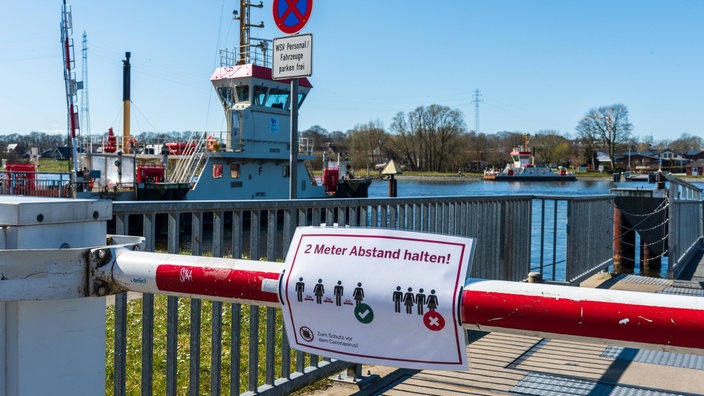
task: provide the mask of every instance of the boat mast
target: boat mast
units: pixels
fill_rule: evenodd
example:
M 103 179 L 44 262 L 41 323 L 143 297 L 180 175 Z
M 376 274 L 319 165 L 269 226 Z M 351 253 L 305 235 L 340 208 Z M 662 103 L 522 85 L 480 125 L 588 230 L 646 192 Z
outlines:
M 126 51 L 125 56 L 125 60 L 123 60 L 123 128 L 122 151 L 124 153 L 131 153 L 132 151 L 129 143 L 130 137 L 130 102 L 131 70 L 130 59 L 131 53 Z
M 77 171 L 78 167 L 77 144 L 77 130 L 79 130 L 77 104 L 77 89 L 79 89 L 79 83 L 77 83 L 74 68 L 75 63 L 74 56 L 74 46 L 72 36 L 72 19 L 70 6 L 64 0 L 62 7 L 61 32 L 61 38 L 64 68 L 64 75 L 67 103 L 67 117 L 68 131 L 71 138 L 73 165 L 73 172 Z
M 237 10 L 233 11 L 233 20 L 239 20 L 240 33 L 239 42 L 240 40 L 239 53 L 239 59 L 237 64 L 246 64 L 250 63 L 250 53 L 249 49 L 250 45 L 250 27 L 263 28 L 265 23 L 261 22 L 257 25 L 250 24 L 250 7 L 263 8 L 263 4 L 260 0 L 259 4 L 252 4 L 246 0 L 241 0 L 239 14 Z

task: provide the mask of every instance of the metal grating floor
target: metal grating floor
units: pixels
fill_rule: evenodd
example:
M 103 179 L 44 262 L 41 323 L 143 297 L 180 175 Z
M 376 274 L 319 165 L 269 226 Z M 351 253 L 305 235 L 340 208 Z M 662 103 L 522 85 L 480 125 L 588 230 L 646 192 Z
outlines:
M 672 284 L 672 280 L 663 278 L 659 278 L 643 276 L 629 274 L 618 280 L 624 282 L 642 284 L 656 285 L 669 286 Z
M 538 396 L 579 396 L 577 395 L 593 396 L 682 396 L 682 393 L 674 393 L 631 386 L 602 383 L 580 379 L 569 378 L 552 375 L 530 373 L 515 385 L 510 391 L 513 392 Z
M 668 352 L 619 347 L 613 346 L 609 346 L 604 351 L 601 356 L 606 358 L 617 359 L 623 359 L 636 362 L 691 369 L 704 370 L 704 356 Z
M 704 289 L 699 288 L 679 287 L 674 286 L 670 286 L 663 289 L 660 293 L 667 294 L 678 295 L 693 296 L 704 297 Z

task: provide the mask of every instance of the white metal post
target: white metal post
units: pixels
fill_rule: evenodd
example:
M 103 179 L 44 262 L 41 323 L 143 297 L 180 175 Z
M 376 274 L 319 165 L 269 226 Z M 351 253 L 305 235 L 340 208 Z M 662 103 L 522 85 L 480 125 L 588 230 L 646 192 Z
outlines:
M 0 268 L 0 394 L 12 396 L 47 395 L 97 395 L 105 392 L 105 298 L 85 298 L 87 290 L 74 281 L 88 278 L 80 248 L 105 245 L 106 223 L 112 214 L 111 202 L 47 198 L 4 197 L 0 205 L 0 245 L 3 249 Z

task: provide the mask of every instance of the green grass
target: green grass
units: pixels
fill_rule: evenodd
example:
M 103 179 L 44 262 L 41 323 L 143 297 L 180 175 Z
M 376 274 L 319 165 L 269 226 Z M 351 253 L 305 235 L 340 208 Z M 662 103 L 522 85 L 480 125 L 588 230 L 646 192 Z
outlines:
M 222 317 L 222 356 L 220 373 L 222 394 L 229 394 L 230 380 L 229 372 L 232 353 L 240 353 L 241 358 L 240 373 L 241 382 L 240 393 L 246 392 L 249 355 L 249 335 L 250 313 L 249 306 L 243 305 L 241 311 L 241 345 L 239 350 L 232 350 L 229 332 L 232 321 L 231 304 L 223 304 Z M 142 299 L 128 301 L 126 390 L 128 394 L 139 394 L 141 383 L 141 363 Z M 167 296 L 155 296 L 154 310 L 153 385 L 154 394 L 166 394 L 166 373 Z M 190 350 L 190 299 L 180 298 L 178 306 L 177 389 L 177 394 L 186 394 L 188 389 Z M 209 394 L 210 390 L 211 364 L 210 360 L 211 346 L 212 301 L 202 301 L 201 315 L 200 376 L 200 385 L 199 394 Z M 106 353 L 106 395 L 113 395 L 114 369 L 114 325 L 115 313 L 114 306 L 107 308 Z M 266 308 L 260 308 L 258 333 L 259 345 L 259 383 L 265 378 Z M 280 310 L 276 311 L 276 377 L 280 376 L 282 323 Z
M 69 161 L 64 160 L 40 159 L 38 168 L 35 169 L 39 172 L 69 172 Z

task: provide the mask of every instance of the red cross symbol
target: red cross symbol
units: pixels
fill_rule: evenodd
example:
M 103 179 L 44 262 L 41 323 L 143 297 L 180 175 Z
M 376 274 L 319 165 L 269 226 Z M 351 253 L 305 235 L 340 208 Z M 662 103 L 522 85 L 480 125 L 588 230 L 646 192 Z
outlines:
M 423 317 L 423 323 L 429 330 L 434 331 L 439 331 L 443 329 L 445 325 L 445 321 L 442 315 L 435 311 L 428 311 Z

